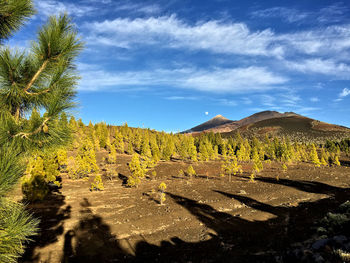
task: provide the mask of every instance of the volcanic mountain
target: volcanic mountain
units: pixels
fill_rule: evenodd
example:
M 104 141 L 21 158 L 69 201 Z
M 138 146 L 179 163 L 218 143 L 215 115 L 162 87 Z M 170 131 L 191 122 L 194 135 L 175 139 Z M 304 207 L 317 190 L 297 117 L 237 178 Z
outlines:
M 221 115 L 218 115 L 208 121 L 201 124 L 183 132 L 183 133 L 206 132 L 212 131 L 221 133 L 224 132 L 229 132 L 234 130 L 245 125 L 247 125 L 258 122 L 263 120 L 275 118 L 279 118 L 291 116 L 299 116 L 292 112 L 280 113 L 276 111 L 263 111 L 237 121 L 230 120 L 226 118 Z
M 186 133 L 201 132 L 210 130 L 215 129 L 224 125 L 229 124 L 235 123 L 235 121 L 230 120 L 226 118 L 221 115 L 218 115 L 208 121 L 201 124 L 183 132 L 184 133 Z
M 305 136 L 314 138 L 319 137 L 335 137 L 339 135 L 343 135 L 350 136 L 350 129 L 342 126 L 330 124 L 316 120 L 291 112 L 282 113 L 275 111 L 263 111 L 239 120 L 233 121 L 219 115 L 204 123 L 183 132 L 184 133 L 193 133 L 208 132 L 221 133 L 228 136 L 237 131 L 243 134 L 250 135 L 263 135 L 267 133 L 270 133 L 282 135 Z

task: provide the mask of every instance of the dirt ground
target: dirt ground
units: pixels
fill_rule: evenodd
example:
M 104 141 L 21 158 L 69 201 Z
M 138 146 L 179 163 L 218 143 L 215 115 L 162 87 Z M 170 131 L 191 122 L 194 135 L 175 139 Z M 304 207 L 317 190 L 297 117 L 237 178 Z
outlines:
M 28 262 L 262 262 L 272 262 L 291 244 L 304 240 L 313 233 L 313 225 L 329 211 L 350 199 L 350 169 L 345 162 L 342 167 L 331 167 L 315 168 L 311 164 L 291 165 L 285 174 L 281 172 L 280 163 L 265 164 L 264 170 L 256 179 L 255 183 L 249 181 L 251 164 L 243 164 L 244 175 L 234 176 L 231 183 L 227 177 L 219 177 L 221 163 L 219 161 L 193 164 L 198 176 L 191 178 L 178 176 L 179 169 L 186 169 L 190 164 L 179 161 L 161 162 L 155 168 L 157 175 L 156 179 L 144 178 L 138 188 L 127 188 L 122 184 L 129 172 L 126 164 L 132 159 L 126 155 L 118 155 L 118 164 L 114 178 L 111 180 L 103 176 L 105 190 L 100 192 L 89 191 L 94 175 L 87 180 L 72 180 L 62 173 L 63 185 L 59 192 L 52 193 L 48 200 L 30 205 L 29 209 L 37 216 L 41 218 L 41 232 L 29 246 L 21 262 Z M 165 205 L 159 205 L 158 185 L 162 182 L 167 184 Z M 278 173 L 281 180 L 275 180 Z M 104 175 L 103 166 L 100 172 Z

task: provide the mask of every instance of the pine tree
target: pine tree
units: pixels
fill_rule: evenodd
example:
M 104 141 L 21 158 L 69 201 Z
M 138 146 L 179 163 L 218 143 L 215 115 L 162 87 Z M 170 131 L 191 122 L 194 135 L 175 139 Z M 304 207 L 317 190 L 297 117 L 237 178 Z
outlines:
M 160 159 L 160 151 L 158 146 L 157 141 L 155 136 L 152 136 L 150 139 L 150 146 L 152 157 L 152 159 L 154 163 L 158 163 Z
M 110 145 L 110 151 L 107 158 L 107 162 L 110 164 L 115 164 L 117 159 L 117 154 L 114 144 Z
M 91 186 L 90 191 L 102 191 L 104 190 L 104 186 L 102 180 L 101 175 L 96 175 L 93 182 L 92 182 Z
M 67 16 L 62 16 L 58 18 L 51 17 L 46 25 L 39 31 L 37 41 L 33 41 L 31 51 L 23 52 L 13 52 L 10 48 L 6 47 L 0 49 L 0 182 L 0 227 L 1 231 L 0 240 L 0 262 L 15 262 L 19 255 L 22 254 L 29 236 L 35 234 L 37 227 L 37 222 L 26 211 L 23 205 L 14 202 L 5 197 L 23 174 L 23 160 L 25 155 L 29 155 L 35 151 L 61 146 L 69 140 L 70 130 L 60 126 L 59 118 L 60 114 L 74 105 L 73 100 L 75 93 L 75 87 L 78 78 L 75 71 L 74 59 L 82 47 L 72 24 Z M 12 35 L 33 12 L 32 1 L 28 0 L 8 0 L 0 2 L 0 42 Z M 36 109 L 40 109 L 41 114 L 36 114 L 36 118 L 27 118 L 28 114 Z
M 189 136 L 189 150 L 188 148 L 189 155 L 191 160 L 195 162 L 198 161 L 197 156 L 197 151 L 196 147 L 194 143 L 194 138 L 191 136 Z
M 114 144 L 117 151 L 121 153 L 124 153 L 124 147 L 125 147 L 122 133 L 121 133 L 118 131 L 116 131 L 115 135 L 115 139 L 113 143 Z
M 53 183 L 59 187 L 61 185 L 59 181 L 57 181 L 57 177 L 59 176 L 59 165 L 57 161 L 57 157 L 55 153 L 51 154 L 46 153 L 44 156 L 43 161 L 44 159 L 45 178 L 46 181 L 49 182 Z
M 224 161 L 221 168 L 221 176 L 229 175 L 229 181 L 230 183 L 232 179 L 232 175 L 236 175 L 238 172 L 242 173 L 243 171 L 241 167 L 238 163 L 237 157 L 234 155 L 231 157 L 225 157 Z
M 263 165 L 260 159 L 258 152 L 256 148 L 253 148 L 252 161 L 253 159 L 253 169 L 256 174 L 257 174 L 263 169 Z
M 135 152 L 134 151 L 131 141 L 128 142 L 127 152 L 130 156 L 131 155 Z
M 321 163 L 320 163 L 317 152 L 315 145 L 316 144 L 311 144 L 310 155 L 309 160 L 310 158 L 310 161 L 318 167 L 319 167 Z
M 89 175 L 89 173 L 98 172 L 99 168 L 96 161 L 96 155 L 94 147 L 91 142 L 87 139 L 85 138 L 82 145 L 81 146 L 78 151 L 78 156 L 77 154 L 76 161 L 77 167 L 75 171 L 76 177 L 76 178 L 80 178 L 85 177 Z
M 60 169 L 67 166 L 68 157 L 67 156 L 67 151 L 64 149 L 59 149 L 56 154 L 57 158 L 57 162 L 59 166 Z
M 160 204 L 163 205 L 165 200 L 166 200 L 165 195 L 165 191 L 167 187 L 165 183 L 163 181 L 158 187 L 160 195 Z
M 201 161 L 208 161 L 209 159 L 208 146 L 207 148 L 206 142 L 202 141 L 201 140 L 199 147 L 199 157 Z
M 193 167 L 192 166 L 191 164 L 188 168 L 186 173 L 190 178 L 191 179 L 193 175 L 196 175 L 196 173 Z
M 24 196 L 26 200 L 31 201 L 36 201 L 43 200 L 46 196 L 48 194 L 49 190 L 45 176 L 46 174 L 44 166 L 44 160 L 39 156 L 35 156 L 29 161 L 28 166 L 26 171 L 27 173 L 25 177 L 22 177 L 22 191 Z
M 127 181 L 127 185 L 131 187 L 137 187 L 140 182 L 142 181 L 139 179 L 145 177 L 145 174 L 146 172 L 144 168 L 141 163 L 140 158 L 138 154 L 134 154 L 130 163 L 129 164 L 129 168 L 131 172 L 131 176 L 129 176 Z

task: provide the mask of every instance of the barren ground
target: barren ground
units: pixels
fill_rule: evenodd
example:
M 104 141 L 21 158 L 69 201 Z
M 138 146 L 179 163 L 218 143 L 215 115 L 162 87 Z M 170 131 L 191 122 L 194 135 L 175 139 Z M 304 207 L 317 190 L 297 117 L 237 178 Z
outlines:
M 41 233 L 30 246 L 21 262 L 125 262 L 129 261 L 152 262 L 269 262 L 292 244 L 307 239 L 312 233 L 314 223 L 340 204 L 350 199 L 350 169 L 347 163 L 340 167 L 315 168 L 310 164 L 290 165 L 286 175 L 282 173 L 278 163 L 267 164 L 255 183 L 249 182 L 251 164 L 243 164 L 244 175 L 234 177 L 230 183 L 227 178 L 219 177 L 220 161 L 193 164 L 198 176 L 191 179 L 178 176 L 178 170 L 187 168 L 190 164 L 178 161 L 162 162 L 155 168 L 157 175 L 156 179 L 144 178 L 138 188 L 127 188 L 122 185 L 124 178 L 129 174 L 127 163 L 131 158 L 126 155 L 118 155 L 117 175 L 111 180 L 103 177 L 105 190 L 101 192 L 89 192 L 94 175 L 87 180 L 69 180 L 66 174 L 62 174 L 63 186 L 60 191 L 51 195 L 48 200 L 30 205 L 29 209 L 41 218 Z M 161 181 L 167 184 L 165 205 L 159 205 L 157 189 Z M 280 180 L 276 181 L 276 174 L 280 174 Z

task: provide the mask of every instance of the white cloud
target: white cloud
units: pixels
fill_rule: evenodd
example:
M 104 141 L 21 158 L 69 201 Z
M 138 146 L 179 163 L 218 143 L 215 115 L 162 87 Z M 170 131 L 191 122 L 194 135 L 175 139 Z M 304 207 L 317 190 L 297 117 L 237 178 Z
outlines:
M 275 97 L 272 96 L 267 94 L 264 94 L 260 96 L 260 100 L 262 105 L 265 106 L 270 107 L 274 107 L 275 105 Z
M 272 45 L 271 40 L 273 40 L 274 33 L 269 29 L 261 31 L 251 32 L 247 26 L 243 23 L 222 23 L 219 21 L 213 20 L 205 22 L 201 22 L 191 25 L 179 19 L 175 15 L 167 16 L 131 19 L 125 18 L 119 18 L 102 22 L 94 22 L 85 24 L 85 28 L 89 29 L 92 34 L 88 38 L 91 44 L 102 44 L 125 48 L 129 48 L 142 44 L 157 45 L 163 48 L 186 48 L 196 50 L 206 50 L 216 53 L 272 56 L 280 56 L 283 52 L 279 46 Z
M 217 102 L 218 100 L 219 104 L 226 106 L 234 107 L 238 105 L 236 101 L 225 99 L 218 99 Z
M 195 100 L 199 99 L 197 97 L 189 96 L 168 96 L 170 97 L 165 97 L 165 99 L 170 100 Z
M 280 58 L 293 57 L 296 55 L 316 55 L 322 58 L 310 58 L 315 63 L 319 59 L 323 64 L 328 60 L 333 60 L 346 59 L 350 48 L 350 24 L 334 25 L 319 29 L 299 31 L 292 33 L 276 34 L 270 28 L 260 31 L 251 31 L 245 23 L 239 23 L 225 22 L 214 20 L 204 21 L 200 21 L 194 24 L 190 24 L 178 18 L 174 15 L 168 16 L 128 19 L 130 18 L 117 18 L 113 20 L 106 20 L 102 22 L 95 22 L 87 23 L 83 26 L 90 32 L 87 36 L 88 44 L 93 45 L 106 45 L 130 49 L 148 45 L 155 45 L 159 48 L 168 49 L 176 49 L 203 50 L 215 53 L 228 54 L 234 54 L 250 56 L 266 56 Z
M 119 5 L 114 9 L 117 11 L 126 11 L 134 13 L 138 13 L 153 14 L 158 13 L 162 10 L 161 9 L 158 5 L 155 4 L 151 5 L 146 5 L 138 3 L 134 3 L 126 2 L 126 3 Z
M 249 105 L 253 103 L 253 102 L 250 98 L 244 97 L 246 98 L 242 98 L 242 103 L 246 105 Z
M 343 98 L 349 95 L 350 95 L 350 89 L 346 88 L 345 87 L 339 95 L 339 97 Z
M 273 89 L 275 85 L 283 84 L 287 82 L 286 78 L 277 75 L 264 68 L 258 67 L 249 67 L 247 68 L 221 69 L 210 71 L 204 71 L 194 72 L 184 81 L 183 85 L 186 87 L 191 87 L 199 90 L 206 91 L 232 92 L 241 93 L 245 93 L 255 91 L 263 91 L 269 89 Z
M 300 61 L 285 61 L 285 65 L 290 69 L 297 71 L 299 71 L 305 73 L 317 73 L 327 75 L 332 75 L 342 79 L 349 79 L 350 77 L 350 66 L 344 63 L 338 63 L 333 60 L 327 59 L 329 60 L 325 60 L 317 58 L 315 59 L 307 59 Z
M 299 21 L 303 20 L 309 16 L 310 14 L 306 12 L 302 12 L 298 10 L 282 7 L 275 7 L 266 9 L 262 10 L 259 10 L 252 12 L 252 16 L 254 17 L 269 18 L 277 18 L 279 17 L 290 23 L 298 22 Z
M 127 86 L 132 87 L 168 86 L 178 88 L 191 89 L 209 92 L 214 92 L 221 93 L 225 92 L 230 93 L 243 93 L 260 92 L 273 89 L 278 89 L 283 84 L 288 81 L 285 77 L 274 74 L 264 68 L 255 67 L 223 69 L 219 68 L 212 70 L 207 70 L 191 68 L 171 69 L 157 69 L 145 71 L 107 72 L 97 68 L 90 68 L 85 66 L 85 64 L 79 64 L 78 68 L 81 72 L 82 78 L 80 89 L 94 91 L 103 89 L 116 90 Z
M 322 8 L 318 10 L 308 11 L 307 12 L 300 10 L 292 8 L 280 7 L 275 7 L 259 10 L 253 11 L 251 14 L 252 17 L 259 18 L 280 18 L 284 21 L 288 23 L 303 23 L 307 24 L 320 23 L 334 23 L 346 20 L 346 16 L 349 11 L 349 7 L 341 3 L 336 3 L 329 6 Z
M 275 41 L 279 43 L 282 46 L 289 49 L 289 53 L 296 53 L 314 55 L 327 55 L 335 57 L 339 56 L 339 53 L 347 52 L 350 47 L 350 24 L 345 24 L 343 25 L 336 25 L 320 28 L 322 29 L 316 29 L 278 35 L 275 37 Z
M 310 100 L 312 102 L 318 102 L 319 100 L 319 98 L 317 97 L 311 97 Z
M 70 15 L 80 17 L 84 16 L 94 11 L 95 9 L 94 7 L 85 5 L 79 5 L 71 3 L 64 3 L 54 0 L 36 0 L 35 2 L 35 6 L 39 12 L 40 13 L 46 15 L 44 16 L 56 15 L 62 13 L 67 13 Z

